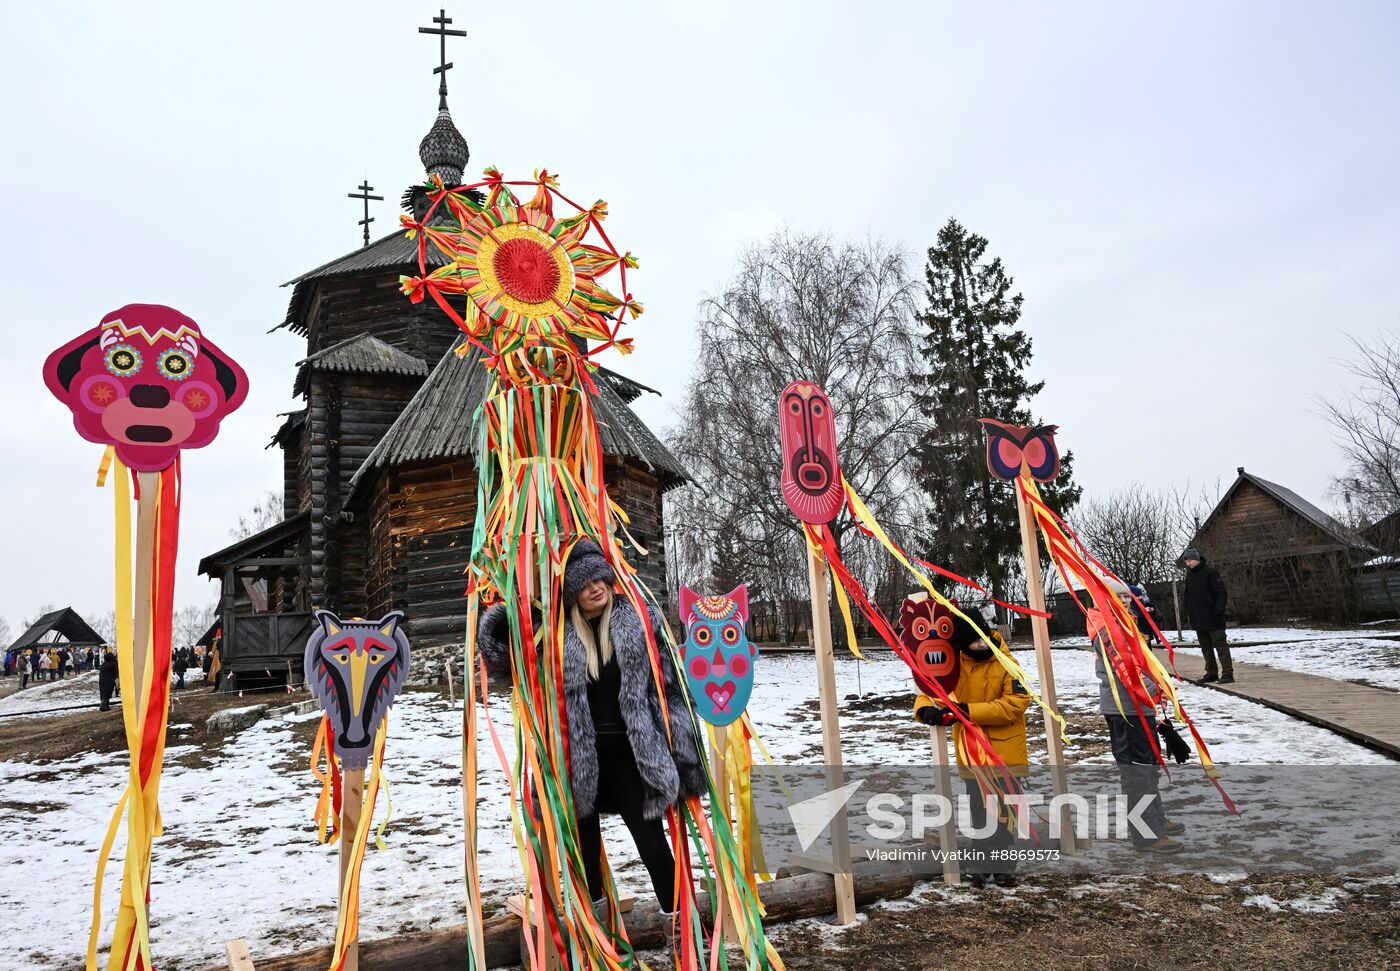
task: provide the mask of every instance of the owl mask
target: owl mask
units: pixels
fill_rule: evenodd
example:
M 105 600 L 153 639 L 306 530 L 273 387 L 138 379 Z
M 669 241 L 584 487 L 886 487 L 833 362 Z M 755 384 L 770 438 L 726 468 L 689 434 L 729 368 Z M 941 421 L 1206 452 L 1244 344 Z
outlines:
M 696 713 L 704 720 L 716 726 L 727 726 L 742 717 L 752 692 L 757 648 L 748 640 L 745 629 L 749 611 L 746 586 L 742 585 L 726 595 L 702 597 L 682 585 L 680 592 L 680 613 L 687 635 L 682 651 L 686 679 Z

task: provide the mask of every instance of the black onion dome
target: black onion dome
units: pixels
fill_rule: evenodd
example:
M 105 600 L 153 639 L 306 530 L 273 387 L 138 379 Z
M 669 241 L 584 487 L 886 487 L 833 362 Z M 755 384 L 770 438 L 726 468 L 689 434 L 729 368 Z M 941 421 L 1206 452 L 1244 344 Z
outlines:
M 461 184 L 462 176 L 470 158 L 467 142 L 455 126 L 446 107 L 441 107 L 431 128 L 420 144 L 419 155 L 428 175 L 438 175 L 446 186 L 453 187 Z

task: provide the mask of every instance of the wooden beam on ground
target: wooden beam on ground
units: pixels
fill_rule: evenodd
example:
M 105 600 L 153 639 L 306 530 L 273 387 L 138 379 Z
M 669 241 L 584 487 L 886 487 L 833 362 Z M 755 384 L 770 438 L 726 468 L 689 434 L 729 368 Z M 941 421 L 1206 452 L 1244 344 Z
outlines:
M 397 937 L 360 942 L 360 966 L 363 971 L 461 971 L 466 961 L 466 925 L 456 925 L 437 930 L 416 931 Z M 831 876 L 820 873 L 805 873 L 759 884 L 759 893 L 767 912 L 765 925 L 833 914 L 837 898 Z M 858 906 L 909 896 L 916 882 L 915 871 L 889 864 L 857 864 L 851 883 Z M 484 921 L 485 956 L 487 968 L 509 967 L 519 963 L 520 918 L 507 912 Z M 651 948 L 663 945 L 665 921 L 654 901 L 640 902 L 623 917 L 634 947 Z M 259 961 L 257 971 L 324 971 L 330 964 L 332 945 Z M 698 894 L 703 919 L 708 921 L 710 912 L 708 894 Z M 223 965 L 207 971 L 228 971 Z
M 255 971 L 255 967 L 251 957 L 247 943 L 244 939 L 239 938 L 225 942 L 225 949 L 228 971 Z

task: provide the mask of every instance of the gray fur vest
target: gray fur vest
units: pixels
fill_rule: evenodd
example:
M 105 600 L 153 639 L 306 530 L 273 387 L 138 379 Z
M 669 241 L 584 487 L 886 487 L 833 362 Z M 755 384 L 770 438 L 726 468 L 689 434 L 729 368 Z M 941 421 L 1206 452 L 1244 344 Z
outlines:
M 670 745 L 647 654 L 646 638 L 639 616 L 626 599 L 617 598 L 612 609 L 609 635 L 621 674 L 619 702 L 639 774 L 645 786 L 644 815 L 657 820 L 678 798 L 705 793 L 707 784 L 697 745 L 698 732 L 665 643 L 661 620 L 651 611 L 651 626 L 657 637 L 669 716 Z M 569 772 L 576 812 L 580 818 L 593 814 L 598 791 L 599 771 L 595 729 L 587 695 L 587 657 L 585 644 L 571 622 L 564 623 L 565 716 L 568 724 Z M 485 612 L 479 623 L 477 649 L 490 675 L 509 676 L 511 665 L 510 647 L 500 630 L 508 630 L 504 604 L 495 604 Z

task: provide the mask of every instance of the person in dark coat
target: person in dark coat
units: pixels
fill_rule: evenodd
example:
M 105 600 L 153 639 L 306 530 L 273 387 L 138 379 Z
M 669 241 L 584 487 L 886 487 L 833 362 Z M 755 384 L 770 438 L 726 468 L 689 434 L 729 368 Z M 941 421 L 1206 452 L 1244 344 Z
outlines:
M 1205 673 L 1200 683 L 1216 682 L 1227 685 L 1234 682 L 1232 657 L 1227 643 L 1225 617 L 1228 595 L 1224 582 L 1215 568 L 1208 565 L 1202 553 L 1194 547 L 1185 550 L 1181 556 L 1187 570 L 1184 588 L 1184 600 L 1189 621 L 1197 636 L 1205 663 Z
M 173 670 L 177 677 L 176 689 L 182 689 L 185 687 L 184 678 L 189 665 L 186 649 L 182 648 L 175 653 L 173 664 Z
M 99 672 L 100 711 L 110 711 L 110 702 L 118 681 L 118 666 L 115 652 L 109 652 L 104 657 Z
M 606 896 L 600 864 L 601 848 L 600 813 L 620 814 L 647 869 L 664 913 L 675 910 L 675 863 L 661 820 L 667 808 L 682 798 L 704 792 L 708 787 L 698 748 L 699 732 L 685 700 L 684 688 L 661 639 L 665 628 L 653 610 L 646 620 L 658 640 L 669 721 L 664 723 L 650 663 L 643 621 L 627 599 L 615 594 L 616 576 L 599 545 L 585 538 L 575 545 L 565 566 L 562 594 L 568 612 L 564 630 L 564 690 L 568 737 L 569 772 L 587 884 L 595 902 Z M 511 666 L 509 616 L 505 605 L 496 603 L 483 614 L 478 631 L 478 651 L 489 673 L 509 677 Z

